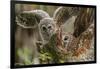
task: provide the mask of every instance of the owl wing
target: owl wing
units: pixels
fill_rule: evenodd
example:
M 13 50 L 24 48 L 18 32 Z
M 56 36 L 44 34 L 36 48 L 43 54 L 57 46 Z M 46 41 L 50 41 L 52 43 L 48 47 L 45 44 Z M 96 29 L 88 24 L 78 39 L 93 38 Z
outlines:
M 60 27 L 62 25 L 72 16 L 78 15 L 76 14 L 79 12 L 80 8 L 78 7 L 59 7 L 59 9 L 58 7 L 54 13 L 53 18 L 55 21 L 55 23 L 58 24 L 56 25 Z
M 95 27 L 95 14 L 94 16 L 95 12 L 95 9 L 93 8 L 81 8 L 80 14 L 78 15 L 75 21 L 74 26 L 74 31 L 73 36 L 74 36 L 78 39 L 77 46 L 76 44 L 77 48 L 76 51 L 72 54 L 76 56 L 80 57 L 78 56 L 83 56 L 83 54 L 85 54 L 84 59 L 85 60 L 87 60 L 87 57 L 89 59 L 93 59 L 94 49 L 94 42 L 93 44 L 94 40 L 93 37 L 94 39 L 94 35 L 95 29 L 94 31 Z M 81 57 L 77 60 L 80 60 L 84 58 Z
M 16 21 L 17 25 L 22 27 L 25 28 L 35 28 L 40 21 L 42 19 L 48 17 L 50 17 L 47 12 L 40 10 L 33 10 L 31 11 L 25 11 L 20 13 L 16 15 Z
M 80 12 L 76 19 L 75 18 L 74 27 L 74 31 L 73 35 L 76 37 L 79 37 L 81 34 L 82 33 L 87 29 L 95 18 L 94 13 L 95 13 L 95 9 L 93 8 L 81 8 Z
M 78 47 L 76 51 L 74 53 L 75 56 L 79 56 L 80 55 L 85 54 L 85 58 L 87 54 L 86 53 L 91 53 L 91 50 L 92 52 L 92 56 L 93 56 L 94 52 L 93 54 L 94 50 L 94 38 L 93 40 L 95 33 L 94 35 L 95 30 L 93 29 L 95 28 L 94 21 L 88 28 L 88 29 L 79 36 L 77 46 Z M 91 56 L 91 54 L 90 55 L 87 57 Z M 91 57 L 91 58 L 92 58 L 92 57 Z

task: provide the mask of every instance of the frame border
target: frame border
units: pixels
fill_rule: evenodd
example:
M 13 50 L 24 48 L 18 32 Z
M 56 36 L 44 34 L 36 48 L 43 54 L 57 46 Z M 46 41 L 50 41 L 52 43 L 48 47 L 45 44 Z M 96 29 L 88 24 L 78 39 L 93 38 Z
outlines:
M 11 9 L 10 7 L 10 17 L 11 15 L 10 19 L 11 23 L 10 21 L 10 27 L 11 25 L 10 29 L 11 33 L 10 31 L 10 68 L 13 68 L 11 69 L 16 68 L 26 68 L 39 67 L 43 67 L 54 66 L 69 65 L 75 65 L 86 64 L 90 64 L 97 63 L 97 55 L 96 50 L 97 52 L 96 45 L 97 47 L 96 42 L 96 37 L 97 39 L 96 35 L 97 37 L 96 30 L 97 32 L 96 26 L 97 22 L 96 18 L 97 20 L 96 16 L 97 18 L 96 13 L 97 12 L 96 9 L 97 11 L 96 5 L 88 5 L 74 4 L 69 4 L 65 3 L 67 4 L 61 3 L 57 3 L 43 2 L 29 1 L 10 1 L 11 4 L 10 5 Z M 15 20 L 15 4 L 31 4 L 42 5 L 46 5 L 61 6 L 69 6 L 74 7 L 72 6 L 81 7 L 85 7 L 94 8 L 95 10 L 95 37 L 94 41 L 95 39 L 94 44 L 94 61 L 90 61 L 78 62 L 71 62 L 56 64 L 45 64 L 31 65 L 16 66 L 14 65 L 15 61 L 15 38 L 14 40 L 15 34 L 15 22 L 14 24 Z

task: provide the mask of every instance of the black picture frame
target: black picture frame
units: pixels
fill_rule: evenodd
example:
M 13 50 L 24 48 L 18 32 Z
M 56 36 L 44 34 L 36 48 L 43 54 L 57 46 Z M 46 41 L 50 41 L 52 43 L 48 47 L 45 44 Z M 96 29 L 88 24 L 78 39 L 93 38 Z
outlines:
M 10 63 L 11 61 L 10 66 L 12 68 L 25 68 L 38 67 L 50 66 L 54 66 L 67 65 L 71 65 L 84 64 L 91 64 L 96 63 L 96 49 L 97 51 L 96 46 L 96 5 L 88 5 L 74 4 L 70 4 L 56 3 L 42 2 L 28 1 L 11 1 L 11 18 L 10 16 L 11 20 L 11 25 L 10 23 L 11 28 L 10 31 L 11 29 L 10 36 L 11 37 L 10 40 L 11 44 L 10 42 L 11 46 L 10 50 L 11 48 L 10 53 L 11 53 L 10 60 L 11 60 Z M 15 5 L 17 4 L 32 4 L 43 5 L 47 5 L 60 6 L 69 6 L 73 7 L 74 6 L 79 7 L 83 7 L 94 8 L 95 10 L 95 34 L 94 45 L 95 45 L 94 48 L 95 46 L 94 51 L 95 55 L 94 56 L 94 61 L 90 61 L 80 62 L 72 62 L 57 64 L 44 64 L 32 65 L 28 65 L 16 66 L 14 65 L 15 61 Z

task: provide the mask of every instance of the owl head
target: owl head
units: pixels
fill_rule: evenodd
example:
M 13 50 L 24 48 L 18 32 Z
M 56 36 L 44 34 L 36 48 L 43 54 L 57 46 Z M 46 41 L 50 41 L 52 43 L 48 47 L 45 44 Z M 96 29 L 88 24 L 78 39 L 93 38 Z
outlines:
M 51 36 L 55 33 L 56 29 L 56 27 L 53 19 L 51 18 L 45 18 L 41 20 L 39 24 L 39 28 L 41 35 L 42 36 L 44 41 L 46 42 L 50 40 Z
M 70 44 L 71 41 L 72 43 L 73 37 L 72 33 L 64 32 L 62 34 L 62 39 L 63 45 L 66 49 Z

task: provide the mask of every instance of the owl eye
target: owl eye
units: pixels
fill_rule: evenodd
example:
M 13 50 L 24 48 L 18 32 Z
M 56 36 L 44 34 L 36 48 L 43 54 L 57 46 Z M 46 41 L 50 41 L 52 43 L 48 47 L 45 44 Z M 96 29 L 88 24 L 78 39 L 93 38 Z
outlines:
M 50 29 L 53 27 L 49 26 L 47 27 Z
M 42 26 L 43 31 L 46 31 L 46 27 L 44 26 Z
M 66 35 L 64 39 L 65 41 L 69 39 L 68 38 Z

